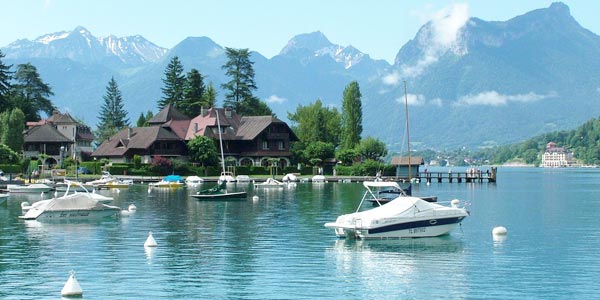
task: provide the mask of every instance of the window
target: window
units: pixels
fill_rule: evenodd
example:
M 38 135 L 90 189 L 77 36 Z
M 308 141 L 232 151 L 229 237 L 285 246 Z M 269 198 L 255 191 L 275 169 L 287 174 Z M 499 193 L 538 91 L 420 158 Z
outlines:
M 268 140 L 267 142 L 266 140 L 262 142 L 262 149 L 264 150 L 268 150 L 269 148 Z
M 278 150 L 283 150 L 285 149 L 284 145 L 284 142 L 282 141 L 278 141 Z

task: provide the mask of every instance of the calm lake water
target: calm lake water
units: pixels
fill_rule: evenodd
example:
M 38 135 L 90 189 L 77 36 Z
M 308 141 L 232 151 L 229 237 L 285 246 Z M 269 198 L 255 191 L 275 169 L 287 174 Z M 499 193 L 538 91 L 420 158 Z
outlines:
M 49 224 L 19 220 L 21 201 L 37 201 L 41 196 L 11 196 L 7 203 L 0 206 L 0 299 L 58 299 L 71 270 L 75 270 L 86 299 L 592 299 L 597 297 L 600 278 L 600 193 L 600 169 L 567 169 L 499 168 L 498 183 L 423 183 L 413 186 L 413 195 L 436 195 L 441 202 L 456 198 L 469 203 L 470 216 L 448 236 L 422 239 L 359 241 L 337 239 L 332 230 L 322 226 L 341 214 L 354 211 L 364 189 L 357 183 L 298 184 L 290 189 L 253 191 L 249 184 L 249 200 L 239 202 L 203 202 L 188 196 L 198 189 L 148 192 L 147 186 L 140 185 L 119 191 L 100 191 L 115 198 L 113 204 L 124 208 L 132 202 L 139 208 L 133 216 L 99 222 Z M 504 240 L 493 240 L 491 230 L 498 225 L 506 226 L 508 234 Z M 150 251 L 143 247 L 150 230 L 159 246 Z M 250 199 L 256 193 L 258 201 Z

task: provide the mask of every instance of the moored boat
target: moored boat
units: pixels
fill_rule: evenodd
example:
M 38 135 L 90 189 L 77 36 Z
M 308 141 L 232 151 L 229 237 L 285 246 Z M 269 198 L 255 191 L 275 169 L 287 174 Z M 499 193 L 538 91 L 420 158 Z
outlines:
M 448 207 L 435 203 L 431 203 L 417 197 L 407 196 L 399 196 L 388 203 L 366 211 L 358 211 L 367 197 L 375 196 L 371 189 L 371 185 L 382 182 L 364 182 L 363 184 L 367 190 L 360 203 L 356 212 L 339 216 L 335 222 L 326 223 L 324 227 L 333 228 L 338 237 L 365 239 L 390 238 L 421 237 L 432 237 L 447 234 L 459 224 L 463 219 L 469 215 L 468 211 L 463 207 L 458 206 L 458 200 L 453 200 L 452 206 Z
M 51 191 L 53 188 L 50 186 L 45 184 L 35 183 L 36 184 L 24 185 L 13 185 L 11 184 L 7 185 L 7 190 L 11 193 L 43 193 Z
M 109 217 L 115 217 L 119 215 L 122 210 L 118 207 L 104 204 L 96 198 L 93 194 L 86 191 L 86 193 L 72 192 L 68 188 L 64 195 L 62 196 L 36 202 L 29 206 L 25 203 L 21 203 L 24 214 L 18 218 L 29 220 L 46 220 L 50 221 L 65 220 L 80 220 L 97 219 Z

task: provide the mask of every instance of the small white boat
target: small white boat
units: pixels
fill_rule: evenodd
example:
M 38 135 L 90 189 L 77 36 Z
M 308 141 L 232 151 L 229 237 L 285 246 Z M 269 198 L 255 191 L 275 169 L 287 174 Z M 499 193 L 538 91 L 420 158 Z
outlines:
M 7 185 L 7 190 L 11 193 L 43 193 L 48 192 L 52 190 L 51 186 L 45 184 L 35 183 L 36 184 L 24 185 L 15 185 L 11 184 Z
M 86 184 L 91 185 L 104 185 L 110 182 L 117 180 L 117 178 L 113 176 L 108 172 L 103 170 L 101 178 L 99 179 L 87 182 Z
M 235 177 L 234 177 L 232 172 L 221 172 L 221 174 L 219 177 L 219 182 L 228 182 L 226 183 L 236 182 L 236 181 Z
M 108 217 L 115 217 L 121 214 L 121 208 L 104 204 L 97 200 L 93 194 L 86 191 L 86 193 L 72 192 L 68 188 L 64 195 L 62 196 L 36 202 L 29 206 L 25 203 L 21 203 L 24 214 L 18 218 L 29 220 L 46 220 L 50 221 L 67 220 L 79 220 L 96 219 Z
M 247 175 L 239 175 L 237 176 L 236 177 L 236 182 L 240 183 L 243 182 L 250 182 L 251 180 L 251 178 Z
M 298 181 L 298 179 L 296 175 L 291 173 L 287 173 L 282 179 L 283 182 L 294 182 Z
M 312 177 L 311 181 L 314 182 L 321 183 L 325 182 L 326 179 L 324 175 L 316 175 Z
M 187 176 L 185 180 L 186 185 L 191 186 L 196 186 L 201 184 L 205 181 L 203 179 L 197 176 Z
M 388 238 L 427 237 L 432 237 L 447 234 L 459 224 L 470 213 L 463 207 L 458 207 L 457 200 L 449 207 L 425 201 L 417 197 L 407 196 L 399 196 L 388 203 L 366 211 L 358 211 L 367 197 L 376 197 L 371 190 L 373 186 L 382 182 L 364 182 L 363 184 L 367 190 L 360 203 L 356 212 L 339 216 L 334 223 L 325 223 L 325 227 L 333 228 L 338 237 L 365 239 Z
M 288 185 L 287 184 L 276 180 L 272 178 L 268 178 L 265 182 L 259 183 L 254 185 L 255 188 L 283 188 Z
M 185 186 L 184 180 L 182 176 L 176 175 L 169 175 L 165 177 L 160 181 L 151 183 L 150 182 L 149 186 L 155 188 L 180 188 L 184 186 Z

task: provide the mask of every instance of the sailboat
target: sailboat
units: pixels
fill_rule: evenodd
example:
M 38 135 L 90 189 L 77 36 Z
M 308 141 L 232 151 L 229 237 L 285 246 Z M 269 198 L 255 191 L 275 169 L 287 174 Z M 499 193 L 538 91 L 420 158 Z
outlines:
M 226 188 L 226 184 L 227 180 L 223 180 L 222 181 L 220 177 L 218 184 L 212 188 L 200 191 L 195 194 L 191 195 L 193 197 L 197 199 L 204 200 L 227 200 L 240 199 L 238 200 L 246 199 L 247 195 L 247 191 L 229 192 Z M 219 136 L 220 148 L 222 171 L 222 175 L 227 174 L 225 171 L 225 165 L 223 145 L 221 131 L 219 116 L 217 108 L 215 109 L 218 131 Z

